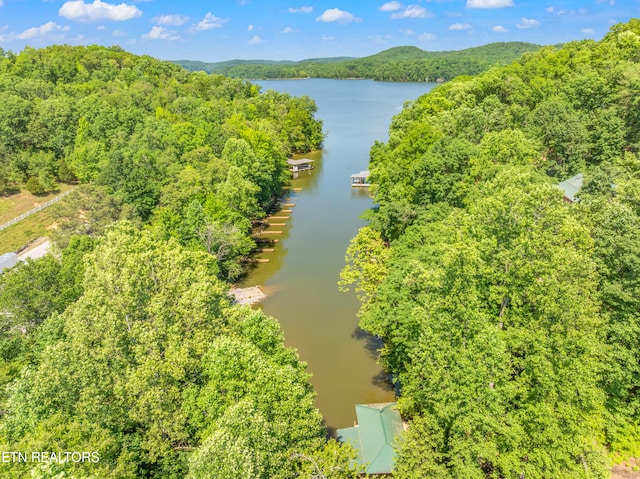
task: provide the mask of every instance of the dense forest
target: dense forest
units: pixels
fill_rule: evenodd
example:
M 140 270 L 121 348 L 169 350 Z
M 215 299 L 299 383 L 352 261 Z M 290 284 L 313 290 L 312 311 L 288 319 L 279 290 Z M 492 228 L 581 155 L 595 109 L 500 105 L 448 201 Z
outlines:
M 322 124 L 314 119 L 315 103 L 307 97 L 295 98 L 271 91 L 261 93 L 256 85 L 222 76 L 188 72 L 174 64 L 132 55 L 117 48 L 55 46 L 39 50 L 28 48 L 18 54 L 0 52 L 0 189 L 7 194 L 23 186 L 35 193 L 54 190 L 60 181 L 81 184 L 58 211 L 54 253 L 23 263 L 0 275 L 0 451 L 49 451 L 61 455 L 57 460 L 1 463 L 2 478 L 221 478 L 358 477 L 350 462 L 353 450 L 327 439 L 304 363 L 285 345 L 278 323 L 260 312 L 233 304 L 227 296 L 229 281 L 240 273 L 239 258 L 253 248 L 250 225 L 264 214 L 287 180 L 286 155 L 318 148 L 323 140 Z
M 608 478 L 611 462 L 640 454 L 640 19 L 625 24 L 614 25 L 602 41 L 574 41 L 560 48 L 546 47 L 506 67 L 496 68 L 476 77 L 452 80 L 408 105 L 392 122 L 389 141 L 373 145 L 370 164 L 376 208 L 349 247 L 341 287 L 354 287 L 362 300 L 360 327 L 384 339 L 382 359 L 400 391 L 398 407 L 411 424 L 399 447 L 395 478 L 504 478 L 549 479 Z M 577 203 L 565 201 L 557 183 L 580 172 L 585 178 Z
M 540 49 L 539 45 L 522 42 L 503 42 L 457 51 L 427 52 L 416 47 L 395 47 L 367 57 L 354 59 L 334 58 L 304 60 L 297 62 L 231 61 L 216 63 L 205 63 L 182 60 L 177 63 L 192 71 L 202 70 L 245 79 L 304 78 L 308 77 L 344 79 L 363 78 L 384 81 L 424 81 L 449 80 L 460 75 L 475 75 L 495 66 L 509 64 L 525 53 Z

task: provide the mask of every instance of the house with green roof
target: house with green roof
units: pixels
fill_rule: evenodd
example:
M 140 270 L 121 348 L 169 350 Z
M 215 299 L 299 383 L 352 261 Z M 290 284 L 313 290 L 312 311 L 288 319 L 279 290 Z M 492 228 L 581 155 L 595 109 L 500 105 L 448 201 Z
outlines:
M 338 441 L 351 443 L 358 453 L 357 462 L 365 468 L 365 472 L 369 474 L 390 474 L 393 470 L 395 458 L 394 444 L 397 436 L 404 430 L 402 418 L 396 408 L 396 403 L 379 403 L 375 404 L 359 404 L 355 405 L 357 423 L 354 427 L 337 429 Z

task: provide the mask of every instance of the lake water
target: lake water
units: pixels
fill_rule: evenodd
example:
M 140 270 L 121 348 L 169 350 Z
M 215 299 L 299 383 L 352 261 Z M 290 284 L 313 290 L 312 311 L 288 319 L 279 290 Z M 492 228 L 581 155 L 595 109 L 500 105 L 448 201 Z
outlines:
M 357 328 L 357 313 L 359 304 L 353 292 L 340 293 L 337 286 L 349 242 L 364 223 L 358 217 L 373 204 L 365 189 L 350 187 L 350 175 L 367 169 L 370 149 L 375 140 L 386 141 L 391 117 L 400 112 L 405 101 L 415 99 L 435 86 L 429 83 L 392 83 L 356 80 L 308 79 L 300 80 L 255 81 L 263 90 L 272 89 L 298 96 L 307 95 L 316 101 L 318 108 L 317 117 L 323 120 L 326 136 L 323 151 L 305 155 L 315 161 L 315 168 L 292 181 L 292 188 L 303 188 L 298 192 L 292 192 L 290 202 L 295 203 L 289 219 L 275 222 L 286 222 L 286 226 L 270 227 L 281 231 L 274 252 L 260 254 L 269 261 L 253 268 L 244 282 L 246 286 L 259 285 L 270 295 L 261 305 L 264 312 L 278 319 L 285 334 L 286 344 L 297 349 L 301 359 L 307 362 L 312 384 L 317 392 L 316 404 L 322 413 L 329 429 L 352 426 L 355 420 L 354 404 L 393 401 L 394 395 L 376 359 L 377 342 Z

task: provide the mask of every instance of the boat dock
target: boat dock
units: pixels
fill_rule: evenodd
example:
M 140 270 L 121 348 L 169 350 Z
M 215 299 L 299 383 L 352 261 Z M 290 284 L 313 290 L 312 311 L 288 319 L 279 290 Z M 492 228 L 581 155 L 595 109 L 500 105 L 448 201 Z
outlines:
M 370 174 L 370 170 L 363 170 L 358 173 L 352 174 L 350 178 L 351 178 L 351 187 L 369 187 L 370 183 L 368 181 Z

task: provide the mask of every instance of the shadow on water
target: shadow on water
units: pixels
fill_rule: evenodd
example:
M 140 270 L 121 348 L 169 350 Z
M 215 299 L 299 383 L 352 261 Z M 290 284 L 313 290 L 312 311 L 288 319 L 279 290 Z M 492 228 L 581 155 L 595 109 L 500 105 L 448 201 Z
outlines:
M 384 390 L 391 392 L 392 390 L 397 392 L 392 382 L 392 374 L 387 373 L 382 369 L 380 372 L 372 377 L 372 384 L 377 387 Z
M 363 348 L 367 351 L 369 357 L 377 361 L 380 356 L 380 352 L 383 346 L 383 341 L 381 338 L 374 336 L 357 326 L 353 332 L 351 336 L 353 339 L 364 342 Z
M 337 439 L 337 428 L 333 427 L 330 427 L 326 425 L 326 421 L 323 421 L 324 426 L 325 425 L 327 433 L 326 436 L 328 438 L 332 438 Z
M 355 340 L 364 342 L 363 346 L 369 357 L 374 360 L 378 361 L 383 344 L 382 338 L 377 337 L 365 331 L 359 327 L 356 327 L 351 336 Z M 371 383 L 376 387 L 386 391 L 394 391 L 394 388 L 392 380 L 392 375 L 382 370 L 381 370 L 371 378 Z

